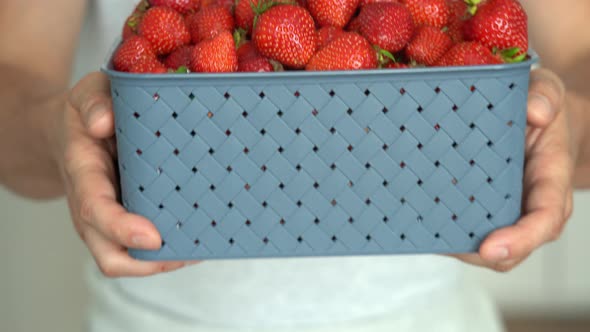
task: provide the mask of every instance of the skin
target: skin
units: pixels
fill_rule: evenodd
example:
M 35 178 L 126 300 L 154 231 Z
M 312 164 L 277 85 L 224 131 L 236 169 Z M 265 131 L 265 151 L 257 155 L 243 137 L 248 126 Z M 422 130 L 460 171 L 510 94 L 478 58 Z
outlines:
M 92 254 L 103 274 L 109 277 L 144 276 L 170 271 L 186 266 L 187 262 L 140 262 L 128 256 L 125 248 L 158 249 L 161 242 L 158 232 L 147 219 L 127 213 L 117 202 L 113 143 L 114 121 L 107 77 L 100 73 L 91 73 L 69 90 L 68 82 L 86 2 L 75 0 L 36 1 L 32 0 L 2 0 L 0 4 L 0 38 L 3 42 L 0 51 L 0 97 L 2 101 L 0 119 L 0 183 L 16 193 L 34 199 L 49 199 L 67 196 L 74 226 Z M 560 2 L 550 0 L 523 1 L 530 15 L 530 28 L 536 49 L 544 60 L 544 69 L 532 73 L 528 107 L 527 160 L 525 180 L 524 215 L 517 225 L 496 231 L 487 238 L 478 254 L 457 256 L 464 261 L 499 271 L 510 271 L 541 246 L 558 239 L 572 211 L 572 195 L 574 188 L 590 188 L 590 138 L 585 134 L 590 124 L 590 91 L 583 83 L 590 75 L 590 33 L 578 27 L 584 26 L 584 13 L 590 12 L 590 2 L 580 1 L 568 3 L 569 9 L 564 15 L 547 16 L 564 11 Z M 35 43 L 22 43 L 25 39 Z

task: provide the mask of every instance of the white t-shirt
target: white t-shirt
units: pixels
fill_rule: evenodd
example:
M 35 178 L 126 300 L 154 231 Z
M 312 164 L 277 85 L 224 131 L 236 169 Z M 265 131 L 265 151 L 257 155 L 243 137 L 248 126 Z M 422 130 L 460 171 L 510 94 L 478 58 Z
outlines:
M 131 331 L 208 331 L 205 327 L 220 331 L 234 327 L 267 328 L 277 332 L 281 329 L 296 328 L 300 331 L 313 327 L 358 324 L 367 327 L 384 318 L 387 331 L 393 326 L 387 319 L 419 322 L 431 331 L 443 331 L 444 322 L 458 324 L 468 319 L 477 321 L 483 325 L 477 331 L 497 331 L 493 311 L 478 291 L 463 285 L 459 264 L 455 260 L 436 256 L 404 256 L 400 257 L 351 257 L 210 261 L 176 272 L 148 278 L 108 280 L 101 276 L 93 264 L 90 270 L 89 277 L 94 302 L 89 317 L 90 330 L 104 332 Z M 137 1 L 131 0 L 91 0 L 75 67 L 74 82 L 87 73 L 99 68 L 114 40 L 120 33 L 125 19 Z M 420 316 L 419 309 L 430 302 L 435 308 L 430 308 Z M 406 331 L 397 322 L 396 331 Z M 464 331 L 454 325 L 449 331 Z M 435 293 L 442 297 L 438 302 L 434 301 Z M 469 299 L 478 304 L 467 305 Z

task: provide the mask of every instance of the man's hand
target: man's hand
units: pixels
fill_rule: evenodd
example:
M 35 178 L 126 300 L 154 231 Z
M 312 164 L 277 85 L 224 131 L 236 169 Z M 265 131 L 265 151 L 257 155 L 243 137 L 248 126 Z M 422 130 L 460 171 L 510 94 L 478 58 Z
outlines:
M 102 73 L 93 73 L 82 79 L 72 91 L 62 122 L 60 146 L 58 153 L 58 159 L 75 228 L 90 250 L 103 274 L 109 277 L 138 276 L 145 276 L 177 269 L 187 265 L 183 262 L 146 262 L 135 260 L 128 255 L 127 248 L 152 250 L 159 249 L 161 245 L 161 239 L 155 227 L 145 218 L 128 213 L 117 201 L 117 187 L 116 170 L 113 161 L 116 151 L 114 139 L 114 118 L 108 80 Z
M 548 70 L 534 70 L 531 75 L 528 108 L 528 123 L 526 143 L 526 161 L 524 179 L 523 216 L 515 225 L 493 232 L 483 243 L 478 254 L 458 256 L 466 262 L 504 272 L 512 269 L 521 263 L 534 251 L 546 243 L 557 240 L 572 212 L 573 192 L 572 182 L 576 157 L 567 101 L 565 88 L 558 76 Z

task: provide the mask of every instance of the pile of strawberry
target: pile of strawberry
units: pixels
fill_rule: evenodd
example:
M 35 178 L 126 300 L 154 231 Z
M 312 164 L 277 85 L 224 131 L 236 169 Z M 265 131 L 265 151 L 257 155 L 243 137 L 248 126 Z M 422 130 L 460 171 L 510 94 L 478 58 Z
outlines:
M 141 0 L 123 28 L 123 41 L 113 58 L 114 68 L 119 71 L 138 73 L 239 72 L 265 72 L 287 70 L 358 70 L 362 69 L 481 65 L 523 61 L 527 57 L 528 45 L 527 16 L 518 0 L 235 0 L 178 0 Z

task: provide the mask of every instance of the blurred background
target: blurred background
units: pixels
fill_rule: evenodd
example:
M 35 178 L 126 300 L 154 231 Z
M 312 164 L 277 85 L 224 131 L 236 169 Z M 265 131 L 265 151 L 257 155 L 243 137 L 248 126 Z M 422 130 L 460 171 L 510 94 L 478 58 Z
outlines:
M 33 203 L 16 197 L 0 188 L 0 331 L 13 332 L 29 331 L 60 332 L 83 331 L 84 312 L 88 296 L 84 281 L 84 266 L 89 260 L 88 253 L 71 226 L 65 202 Z M 574 216 L 561 239 L 537 252 L 520 268 L 507 274 L 500 274 L 473 268 L 469 268 L 469 275 L 483 283 L 499 304 L 506 319 L 510 332 L 550 332 L 590 331 L 590 263 L 588 250 L 590 230 L 590 193 L 577 193 Z

